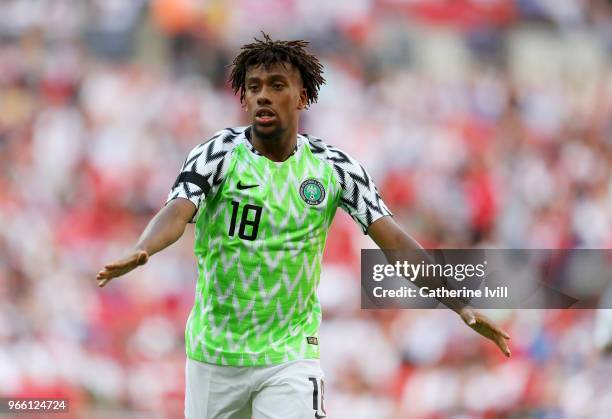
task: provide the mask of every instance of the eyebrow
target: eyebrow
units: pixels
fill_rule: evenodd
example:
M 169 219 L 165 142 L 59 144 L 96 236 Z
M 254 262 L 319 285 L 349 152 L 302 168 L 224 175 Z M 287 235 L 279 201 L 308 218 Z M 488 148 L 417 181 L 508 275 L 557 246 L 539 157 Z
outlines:
M 246 79 L 246 83 L 257 81 L 259 81 L 263 79 L 268 79 L 272 81 L 279 80 L 285 81 L 290 79 L 287 76 L 281 73 L 273 73 L 263 77 L 259 77 L 251 76 Z

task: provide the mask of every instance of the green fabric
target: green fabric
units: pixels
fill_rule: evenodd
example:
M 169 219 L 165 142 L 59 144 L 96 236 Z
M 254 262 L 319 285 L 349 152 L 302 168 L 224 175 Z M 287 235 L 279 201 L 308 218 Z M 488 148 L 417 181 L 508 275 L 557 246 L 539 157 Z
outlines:
M 308 342 L 307 337 L 317 337 L 321 318 L 321 309 L 316 292 L 320 275 L 322 256 L 327 234 L 340 200 L 341 190 L 331 165 L 313 155 L 307 144 L 301 144 L 296 153 L 283 163 L 276 163 L 253 153 L 243 142 L 232 149 L 225 179 L 214 195 L 206 198 L 197 218 L 195 250 L 199 272 L 195 303 L 187 323 L 186 334 L 187 355 L 193 359 L 214 364 L 244 366 L 269 365 L 298 359 L 319 358 L 319 346 Z M 259 211 L 259 223 L 255 222 Z

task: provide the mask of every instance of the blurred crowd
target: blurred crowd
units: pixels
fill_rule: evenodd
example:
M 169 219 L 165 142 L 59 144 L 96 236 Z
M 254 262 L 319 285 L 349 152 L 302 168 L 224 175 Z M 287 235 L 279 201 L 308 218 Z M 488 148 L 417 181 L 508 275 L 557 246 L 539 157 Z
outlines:
M 330 2 L 322 0 L 134 0 L 3 0 L 0 4 L 0 396 L 63 396 L 72 399 L 74 417 L 180 417 L 184 387 L 184 326 L 193 298 L 196 276 L 192 229 L 175 245 L 152 258 L 149 264 L 99 291 L 94 276 L 103 264 L 123 255 L 164 201 L 188 151 L 219 129 L 246 124 L 238 99 L 225 83 L 229 63 L 240 47 L 264 30 L 277 39 L 307 38 L 324 65 L 326 82 L 317 104 L 304 113 L 300 129 L 348 152 L 369 170 L 398 222 L 426 247 L 612 248 L 612 2 L 604 0 L 367 0 Z M 510 361 L 462 324 L 459 318 L 447 310 L 359 310 L 359 249 L 373 246 L 347 215 L 339 213 L 329 234 L 319 295 L 323 304 L 322 362 L 326 377 L 326 408 L 331 418 L 489 418 L 493 417 L 604 418 L 612 411 L 612 347 L 612 319 L 606 310 L 495 311 L 490 314 L 512 334 Z

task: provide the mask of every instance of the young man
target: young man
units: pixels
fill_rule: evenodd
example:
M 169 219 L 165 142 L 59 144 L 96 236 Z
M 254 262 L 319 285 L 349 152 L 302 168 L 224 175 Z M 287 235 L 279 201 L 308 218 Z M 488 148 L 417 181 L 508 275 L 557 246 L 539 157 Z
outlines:
M 195 221 L 195 249 L 199 271 L 195 302 L 186 326 L 187 376 L 185 410 L 187 418 L 325 418 L 323 406 L 323 375 L 319 363 L 318 331 L 321 320 L 321 311 L 316 292 L 326 236 L 337 208 L 341 206 L 382 249 L 419 249 L 419 245 L 397 226 L 366 171 L 348 155 L 312 136 L 298 134 L 299 112 L 317 100 L 319 87 L 323 84 L 322 67 L 317 58 L 307 52 L 305 41 L 273 41 L 264 33 L 264 39 L 244 46 L 234 61 L 230 80 L 252 122 L 251 126 L 224 129 L 192 150 L 170 192 L 167 203 L 148 225 L 131 254 L 119 261 L 106 266 L 97 276 L 100 286 L 146 262 L 150 256 L 170 245 L 181 236 L 187 223 Z M 508 356 L 507 335 L 479 313 L 449 303 L 468 325 L 494 342 Z

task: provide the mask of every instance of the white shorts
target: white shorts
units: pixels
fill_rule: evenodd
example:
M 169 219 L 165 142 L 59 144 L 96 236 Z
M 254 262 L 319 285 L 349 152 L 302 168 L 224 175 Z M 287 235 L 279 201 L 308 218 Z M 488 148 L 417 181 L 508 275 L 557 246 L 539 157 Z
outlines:
M 311 359 L 294 361 L 272 366 L 252 367 L 221 366 L 199 362 L 188 358 L 186 364 L 185 418 L 190 419 L 314 419 L 326 417 L 323 405 L 324 377 L 319 360 Z

